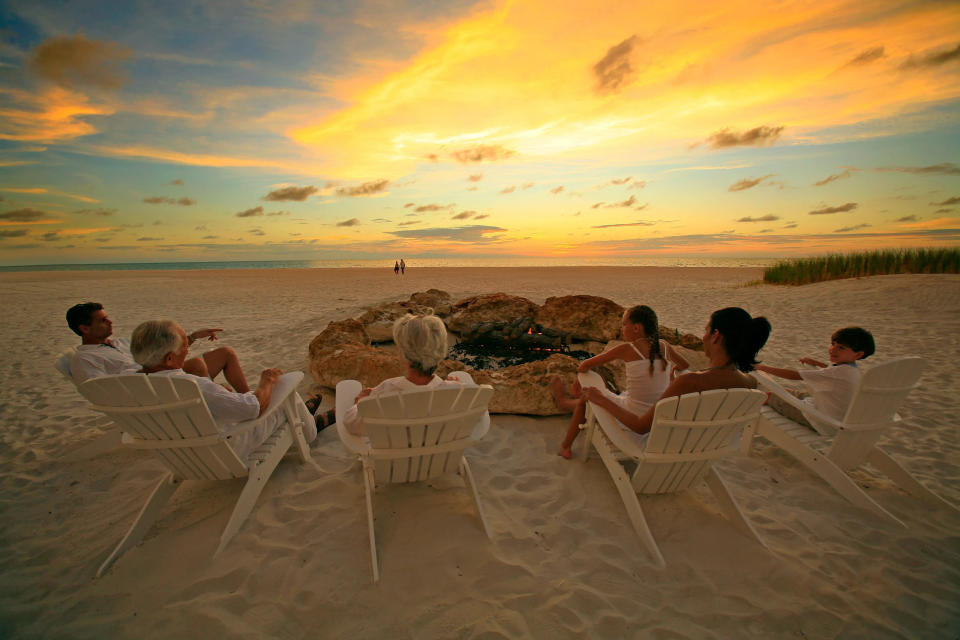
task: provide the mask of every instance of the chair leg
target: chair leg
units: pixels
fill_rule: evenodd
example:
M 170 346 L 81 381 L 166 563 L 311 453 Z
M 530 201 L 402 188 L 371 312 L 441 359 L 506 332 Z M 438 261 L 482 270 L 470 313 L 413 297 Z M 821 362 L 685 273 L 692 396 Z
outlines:
M 587 461 L 590 453 L 590 449 L 593 439 L 593 435 L 596 430 L 597 422 L 591 405 L 588 403 L 586 407 L 586 423 L 580 427 L 582 431 L 585 431 L 583 441 L 581 457 L 581 461 Z
M 287 421 L 290 426 L 294 442 L 302 462 L 309 462 L 310 458 L 309 448 L 304 435 L 304 429 L 308 427 L 310 423 L 304 421 L 313 421 L 314 418 L 309 412 L 298 393 L 295 392 L 288 400 L 285 409 L 287 417 Z
M 99 436 L 94 440 L 80 447 L 61 457 L 61 460 L 67 462 L 86 460 L 121 447 L 122 443 L 123 433 L 119 428 L 114 428 Z
M 742 534 L 755 540 L 764 548 L 768 548 L 766 544 L 754 527 L 744 515 L 723 480 L 711 465 L 705 476 L 706 481 L 727 518 Z
M 906 527 L 904 523 L 873 500 L 841 469 L 826 456 L 822 455 L 786 434 L 762 415 L 758 424 L 758 434 L 784 450 L 826 482 L 843 497 L 853 504 L 894 521 L 901 526 Z
M 274 447 L 262 461 L 250 470 L 246 483 L 239 497 L 229 520 L 222 534 L 217 548 L 214 553 L 214 557 L 219 555 L 242 526 L 255 505 L 258 498 L 268 480 L 291 445 L 288 439 L 285 446 L 281 443 Z
M 887 453 L 875 446 L 867 453 L 867 461 L 890 478 L 899 486 L 916 497 L 921 499 L 931 504 L 948 508 L 960 514 L 960 508 L 931 491 L 923 485 L 901 465 Z
M 375 487 L 373 473 L 373 468 L 364 461 L 363 470 L 368 527 L 372 569 L 374 582 L 378 583 L 380 578 L 378 566 L 378 560 L 375 537 L 372 495 Z
M 172 473 L 167 473 L 155 487 L 132 525 L 122 540 L 101 565 L 96 573 L 96 577 L 101 577 L 118 558 L 127 550 L 135 546 L 140 542 L 156 520 L 163 507 L 183 481 L 174 477 Z
M 468 490 L 470 490 L 474 499 L 478 514 L 487 538 L 491 538 L 490 530 L 488 524 L 484 511 L 481 505 L 473 476 L 465 456 L 461 456 L 460 469 L 459 469 L 461 476 L 463 476 L 466 482 Z
M 647 524 L 637 497 L 629 478 L 611 450 L 603 435 L 602 430 L 595 431 L 594 446 L 603 462 L 606 466 L 625 507 L 629 518 L 637 534 L 645 545 L 659 568 L 667 566 L 664 559 Z

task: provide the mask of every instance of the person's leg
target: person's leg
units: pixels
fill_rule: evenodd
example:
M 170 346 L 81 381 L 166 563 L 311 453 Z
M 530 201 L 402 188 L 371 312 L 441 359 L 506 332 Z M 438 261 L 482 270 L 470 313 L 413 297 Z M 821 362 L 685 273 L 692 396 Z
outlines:
M 237 355 L 231 347 L 219 347 L 202 355 L 203 360 L 209 373 L 209 377 L 213 379 L 222 372 L 227 381 L 234 390 L 240 393 L 247 393 L 250 389 L 241 366 Z
M 196 357 L 188 359 L 184 362 L 183 369 L 185 372 L 200 377 L 210 377 L 206 362 L 201 358 Z
M 558 376 L 553 376 L 550 381 L 550 386 L 553 397 L 558 408 L 573 412 L 576 408 L 577 400 L 569 396 L 565 391 L 562 379 Z
M 573 415 L 566 434 L 558 454 L 563 457 L 569 459 L 572 457 L 572 446 L 580 431 L 580 425 L 584 423 L 585 419 L 585 414 L 586 400 L 581 398 L 575 401 L 575 406 Z

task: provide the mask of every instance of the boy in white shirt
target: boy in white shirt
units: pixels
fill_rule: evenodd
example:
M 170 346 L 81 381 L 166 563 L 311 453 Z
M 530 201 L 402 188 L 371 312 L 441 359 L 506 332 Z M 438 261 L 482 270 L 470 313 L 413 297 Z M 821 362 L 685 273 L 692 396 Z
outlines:
M 804 402 L 819 411 L 838 420 L 843 419 L 859 383 L 860 375 L 856 362 L 875 353 L 875 342 L 871 333 L 859 327 L 848 327 L 836 331 L 831 337 L 829 352 L 830 365 L 807 357 L 801 358 L 800 362 L 818 368 L 799 370 L 774 367 L 758 364 L 755 368 L 768 374 L 787 379 L 804 381 L 810 391 L 809 397 L 802 397 Z M 786 417 L 818 428 L 805 417 L 791 413 L 792 407 L 775 396 L 770 396 L 769 406 Z

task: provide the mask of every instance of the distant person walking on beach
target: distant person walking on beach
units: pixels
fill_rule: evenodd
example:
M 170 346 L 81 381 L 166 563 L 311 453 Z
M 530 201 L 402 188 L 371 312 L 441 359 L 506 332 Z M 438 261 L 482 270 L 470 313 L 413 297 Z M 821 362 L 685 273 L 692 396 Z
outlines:
M 400 268 L 401 274 L 402 276 L 405 272 L 405 262 L 403 258 L 401 258 L 400 261 Z
M 400 274 L 400 263 L 395 261 L 395 265 L 394 270 L 395 274 L 398 275 Z
M 623 360 L 626 366 L 626 391 L 618 395 L 604 389 L 600 391 L 612 402 L 637 415 L 642 415 L 656 402 L 672 380 L 674 368 L 681 370 L 688 368 L 688 362 L 665 341 L 659 338 L 659 324 L 655 312 L 647 305 L 639 305 L 625 311 L 622 318 L 621 335 L 626 342 L 580 363 L 577 371 L 582 373 L 602 364 L 615 360 Z M 584 421 L 586 400 L 581 393 L 580 385 L 575 381 L 570 395 L 566 394 L 560 377 L 554 376 L 551 380 L 551 388 L 557 407 L 575 412 L 557 455 L 570 459 L 572 445 L 580 431 L 579 427 Z

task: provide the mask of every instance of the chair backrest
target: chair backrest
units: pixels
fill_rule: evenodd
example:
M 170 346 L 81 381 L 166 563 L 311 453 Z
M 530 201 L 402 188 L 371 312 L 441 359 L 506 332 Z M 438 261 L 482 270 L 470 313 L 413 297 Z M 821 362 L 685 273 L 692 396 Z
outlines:
M 758 419 L 766 394 L 755 389 L 719 389 L 662 399 L 656 405 L 653 422 L 642 460 L 632 479 L 633 487 L 640 493 L 664 493 L 682 490 L 699 481 L 707 471 L 712 460 L 738 453 L 740 437 L 744 428 L 751 422 Z
M 140 374 L 102 376 L 85 382 L 78 387 L 79 391 L 92 404 L 91 408 L 104 413 L 114 420 L 133 441 L 124 443 L 139 448 L 153 449 L 176 476 L 185 479 L 228 479 L 247 475 L 247 467 L 237 456 L 218 429 L 194 380 L 172 376 L 149 376 Z
M 844 417 L 844 422 L 851 425 L 892 423 L 895 414 L 911 390 L 915 388 L 925 367 L 925 361 L 918 357 L 905 357 L 885 362 L 868 369 L 862 375 L 858 387 Z
M 377 481 L 394 483 L 419 481 L 449 473 L 457 469 L 465 449 L 483 436 L 489 427 L 488 404 L 494 390 L 490 385 L 463 386 L 416 390 L 365 398 L 358 403 L 357 408 L 371 446 L 370 456 L 374 461 L 374 472 Z
M 71 367 L 72 359 L 77 350 L 76 347 L 70 347 L 57 355 L 53 365 L 61 375 L 72 382 L 73 381 Z

